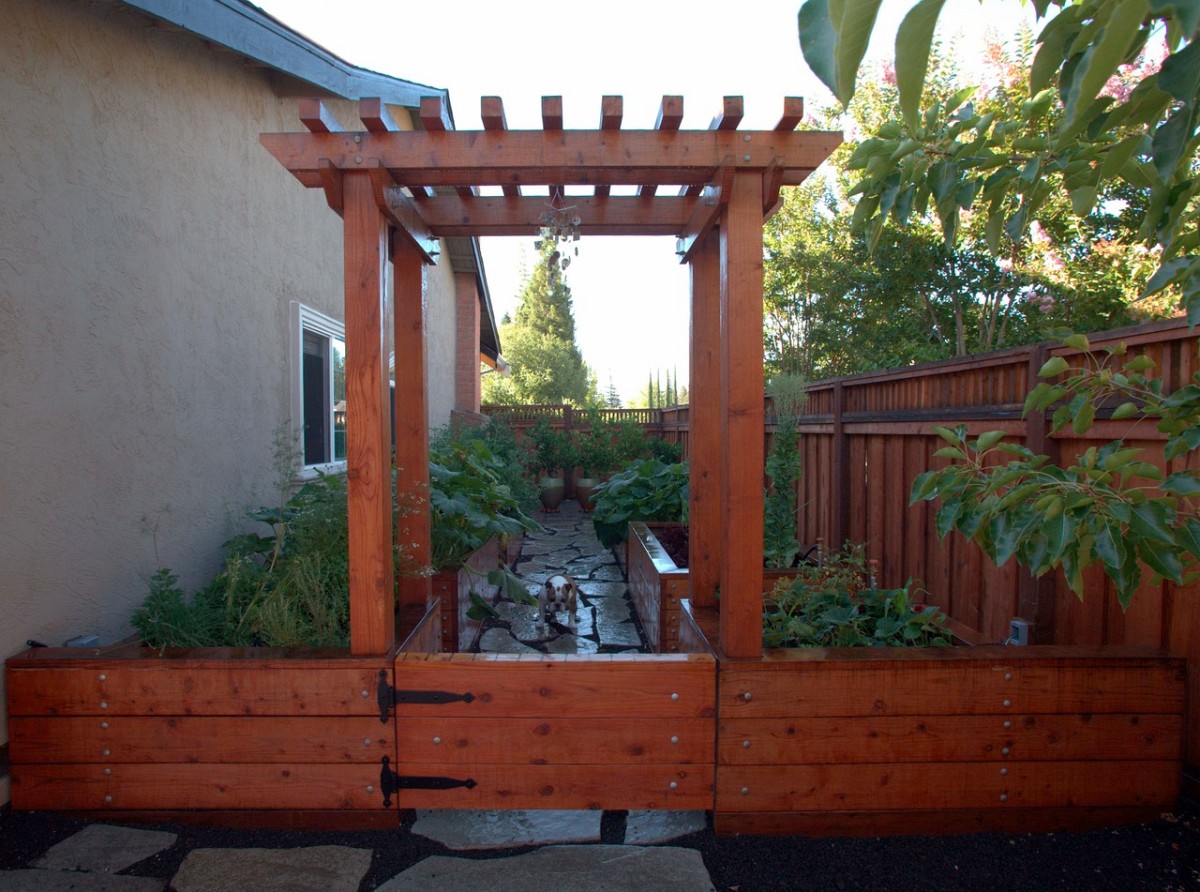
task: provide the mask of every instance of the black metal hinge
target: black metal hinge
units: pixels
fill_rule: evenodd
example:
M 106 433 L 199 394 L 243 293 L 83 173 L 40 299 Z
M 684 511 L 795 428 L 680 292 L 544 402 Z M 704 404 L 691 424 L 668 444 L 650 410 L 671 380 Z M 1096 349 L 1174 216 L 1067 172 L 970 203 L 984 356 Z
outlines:
M 392 687 L 388 681 L 387 669 L 380 669 L 379 674 L 379 681 L 377 689 L 377 698 L 381 723 L 386 723 L 391 709 L 398 704 L 444 704 L 454 702 L 472 703 L 475 698 L 471 692 L 461 693 L 431 690 L 398 690 Z
M 389 756 L 383 756 L 381 762 L 380 787 L 383 797 L 383 807 L 390 807 L 392 794 L 405 789 L 441 790 L 463 787 L 471 789 L 478 785 L 473 778 L 459 779 L 442 776 L 402 776 L 391 770 Z

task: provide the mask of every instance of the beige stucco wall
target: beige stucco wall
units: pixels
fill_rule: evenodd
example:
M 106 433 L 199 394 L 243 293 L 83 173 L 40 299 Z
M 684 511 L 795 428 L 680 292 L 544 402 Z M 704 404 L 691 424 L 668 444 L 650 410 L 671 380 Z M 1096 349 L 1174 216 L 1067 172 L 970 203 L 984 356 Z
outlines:
M 171 566 L 189 589 L 201 584 L 219 567 L 221 548 L 247 507 L 275 500 L 274 442 L 289 423 L 289 303 L 296 300 L 342 320 L 341 225 L 319 190 L 306 190 L 258 145 L 259 131 L 298 130 L 294 100 L 277 98 L 264 72 L 187 34 L 151 27 L 136 14 L 107 6 L 55 0 L 0 0 L 0 247 L 0 449 L 5 459 L 0 492 L 0 658 L 12 656 L 31 638 L 55 645 L 89 632 L 111 642 L 131 632 L 127 619 L 146 593 L 144 581 L 159 565 Z M 453 289 L 448 269 L 429 274 L 431 423 L 443 424 L 451 407 L 453 339 Z M 8 739 L 0 675 L 0 745 Z

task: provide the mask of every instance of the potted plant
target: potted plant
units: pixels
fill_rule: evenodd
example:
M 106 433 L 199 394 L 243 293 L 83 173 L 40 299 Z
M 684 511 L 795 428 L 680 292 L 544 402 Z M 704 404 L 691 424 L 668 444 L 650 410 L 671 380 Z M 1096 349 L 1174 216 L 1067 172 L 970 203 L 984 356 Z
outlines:
M 548 511 L 557 511 L 563 499 L 565 487 L 563 471 L 570 463 L 570 446 L 564 434 L 551 428 L 548 419 L 542 417 L 528 433 L 534 448 L 533 464 L 531 469 L 538 483 L 539 497 L 544 509 Z
M 613 464 L 615 459 L 612 430 L 600 417 L 598 412 L 592 412 L 590 416 L 590 425 L 587 431 L 578 435 L 575 442 L 575 459 L 582 475 L 575 480 L 575 492 L 583 511 L 590 511 L 594 508 L 593 493 Z

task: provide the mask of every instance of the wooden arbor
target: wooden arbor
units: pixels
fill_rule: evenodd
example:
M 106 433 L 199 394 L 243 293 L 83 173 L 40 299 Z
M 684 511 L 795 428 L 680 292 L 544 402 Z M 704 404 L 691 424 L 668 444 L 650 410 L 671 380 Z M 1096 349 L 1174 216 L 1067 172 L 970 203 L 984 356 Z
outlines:
M 692 268 L 690 509 L 691 597 L 698 606 L 713 606 L 720 586 L 720 648 L 730 658 L 761 657 L 762 497 L 763 474 L 762 223 L 778 207 L 780 188 L 801 183 L 841 142 L 838 133 L 797 131 L 803 101 L 787 98 L 778 124 L 771 131 L 740 131 L 742 99 L 729 96 L 707 131 L 682 131 L 683 99 L 664 96 L 654 131 L 621 131 L 622 98 L 603 98 L 599 130 L 563 130 L 562 97 L 542 98 L 542 130 L 508 131 L 500 98 L 482 99 L 483 131 L 453 131 L 440 98 L 425 98 L 420 109 L 421 131 L 400 131 L 378 99 L 360 101 L 361 131 L 343 131 L 317 100 L 301 102 L 301 119 L 308 133 L 262 134 L 261 143 L 307 187 L 324 189 L 329 204 L 344 219 L 348 485 L 349 493 L 351 652 L 362 655 L 387 653 L 396 639 L 392 544 L 397 534 L 419 561 L 429 561 L 428 512 L 406 518 L 404 530 L 393 531 L 390 493 L 388 319 L 392 316 L 395 360 L 396 459 L 400 491 L 419 492 L 428 486 L 428 437 L 424 384 L 423 268 L 436 259 L 440 237 L 536 234 L 547 211 L 547 195 L 529 195 L 522 187 L 548 187 L 573 205 L 582 235 L 676 235 L 678 256 Z M 402 577 L 399 587 L 400 606 L 424 607 L 430 594 L 427 579 Z M 394 302 L 386 287 L 388 261 L 394 264 Z M 500 187 L 500 195 L 482 195 L 479 187 Z

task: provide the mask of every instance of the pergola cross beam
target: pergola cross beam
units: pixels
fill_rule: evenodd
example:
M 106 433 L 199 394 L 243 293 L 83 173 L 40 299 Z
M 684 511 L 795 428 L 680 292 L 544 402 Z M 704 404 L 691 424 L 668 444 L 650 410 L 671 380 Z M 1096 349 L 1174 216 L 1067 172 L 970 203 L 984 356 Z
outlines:
M 423 267 L 437 259 L 436 240 L 443 237 L 536 234 L 548 206 L 560 198 L 572 205 L 582 235 L 673 235 L 678 253 L 692 268 L 692 334 L 694 446 L 690 470 L 695 518 L 689 537 L 698 562 L 691 583 L 695 603 L 711 606 L 720 585 L 720 646 L 728 658 L 761 656 L 763 417 L 762 307 L 762 223 L 777 208 L 782 187 L 801 183 L 842 141 L 837 133 L 794 130 L 804 114 L 802 100 L 788 97 L 775 130 L 742 131 L 742 98 L 729 96 L 706 130 L 683 130 L 683 97 L 664 96 L 654 130 L 624 130 L 622 97 L 605 96 L 597 130 L 565 130 L 561 97 L 543 97 L 541 130 L 510 130 L 499 96 L 482 99 L 482 131 L 455 131 L 440 99 L 423 101 L 417 130 L 400 130 L 380 102 L 364 99 L 359 106 L 364 130 L 345 132 L 316 99 L 301 102 L 301 121 L 307 132 L 262 134 L 262 145 L 306 187 L 323 189 L 331 206 L 345 217 L 347 380 L 358 382 L 348 420 L 352 653 L 367 654 L 389 650 L 396 587 L 386 579 L 391 563 L 377 553 L 392 536 L 391 517 L 379 508 L 391 491 L 378 456 L 385 435 L 388 368 L 381 366 L 377 345 L 387 338 L 386 309 L 394 312 L 395 400 L 397 427 L 398 492 L 427 491 L 428 479 L 425 420 Z M 400 531 L 411 555 L 429 555 L 429 525 L 405 523 Z M 428 587 L 400 584 L 402 602 L 417 608 Z M 394 300 L 378 267 L 385 255 L 396 266 Z

